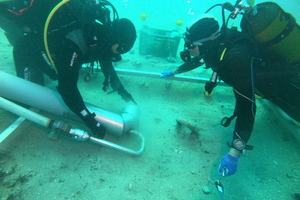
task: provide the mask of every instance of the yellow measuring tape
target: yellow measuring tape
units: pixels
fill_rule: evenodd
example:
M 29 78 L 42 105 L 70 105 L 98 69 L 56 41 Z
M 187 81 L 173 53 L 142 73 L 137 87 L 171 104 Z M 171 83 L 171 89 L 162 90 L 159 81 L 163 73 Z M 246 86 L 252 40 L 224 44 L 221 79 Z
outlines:
M 54 62 L 51 56 L 48 45 L 48 36 L 47 38 L 49 24 L 53 16 L 58 9 L 66 3 L 70 1 L 71 0 L 63 0 L 54 7 L 48 16 L 46 22 L 45 21 L 44 32 L 44 44 L 46 52 L 47 55 L 50 61 L 50 62 L 54 69 L 57 75 L 57 70 L 55 66 Z

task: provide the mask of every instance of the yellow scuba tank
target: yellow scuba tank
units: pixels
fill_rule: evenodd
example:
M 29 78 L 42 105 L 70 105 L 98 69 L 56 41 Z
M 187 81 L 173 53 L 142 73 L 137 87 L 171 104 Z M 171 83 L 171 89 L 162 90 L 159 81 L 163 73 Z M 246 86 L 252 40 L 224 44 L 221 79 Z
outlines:
M 257 12 L 254 14 L 250 12 L 246 13 L 241 22 L 242 31 L 253 36 L 256 41 L 264 48 L 276 56 L 280 57 L 289 63 L 295 63 L 300 61 L 300 28 L 295 19 L 291 14 L 285 12 L 278 4 L 271 2 L 266 2 L 257 4 Z

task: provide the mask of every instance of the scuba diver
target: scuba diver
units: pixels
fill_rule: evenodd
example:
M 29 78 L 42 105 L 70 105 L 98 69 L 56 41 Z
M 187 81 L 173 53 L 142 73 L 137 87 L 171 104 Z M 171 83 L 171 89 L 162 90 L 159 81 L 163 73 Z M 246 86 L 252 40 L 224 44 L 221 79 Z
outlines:
M 220 27 L 218 22 L 212 15 L 205 13 L 195 20 L 188 26 L 184 35 L 185 44 L 184 45 L 185 49 L 182 53 L 181 57 L 185 62 L 176 69 L 163 71 L 161 77 L 171 77 L 177 74 L 192 70 L 204 64 L 205 62 L 206 68 L 211 68 L 213 72 L 211 79 L 206 83 L 205 88 L 206 94 L 210 95 L 213 89 L 217 84 L 220 79 L 233 88 L 233 92 L 236 99 L 234 113 L 230 118 L 225 118 L 221 121 L 221 125 L 227 127 L 232 119 L 236 118 L 236 120 L 233 132 L 233 136 L 229 152 L 223 157 L 219 166 L 218 173 L 223 176 L 231 175 L 236 173 L 239 159 L 245 149 L 252 149 L 253 147 L 247 144 L 251 135 L 255 119 L 256 105 L 255 100 L 256 94 L 261 97 L 267 99 L 278 106 L 296 122 L 300 122 L 300 60 L 299 52 L 292 48 L 290 52 L 296 51 L 295 58 L 292 63 L 285 60 L 279 56 L 274 56 L 274 53 L 264 47 L 258 45 L 247 31 L 247 27 L 246 20 L 251 20 L 244 18 L 243 30 L 239 31 L 234 27 L 230 29 L 225 26 Z M 299 33 L 292 41 L 299 46 L 298 40 L 300 39 Z M 280 12 L 280 17 L 285 16 L 292 21 L 296 21 L 289 15 L 282 15 Z M 283 40 L 277 39 L 276 43 L 277 47 Z M 299 25 L 294 23 L 293 27 L 299 29 Z M 258 12 L 260 12 L 260 7 L 266 4 L 258 5 Z M 285 38 L 293 37 L 287 33 Z M 270 2 L 267 3 L 270 8 Z M 265 18 L 270 15 L 264 15 Z M 234 6 L 232 10 L 234 13 Z
M 4 30 L 12 30 L 17 26 L 23 34 L 10 37 L 9 41 L 12 41 L 15 66 L 17 76 L 42 85 L 44 84 L 44 80 L 43 73 L 47 74 L 52 80 L 58 80 L 58 84 L 57 89 L 65 103 L 77 116 L 79 116 L 96 137 L 103 138 L 106 132 L 106 127 L 95 120 L 95 113 L 91 113 L 85 105 L 77 85 L 80 70 L 83 64 L 88 63 L 99 63 L 105 78 L 102 89 L 107 92 L 110 86 L 115 93 L 115 91 L 127 102 L 131 101 L 136 104 L 131 94 L 127 92 L 118 77 L 112 63 L 122 60 L 121 55 L 129 51 L 134 45 L 136 38 L 136 30 L 134 24 L 129 20 L 125 18 L 119 19 L 118 15 L 113 5 L 107 1 L 82 0 L 60 1 L 48 1 L 43 3 L 42 1 L 25 0 L 23 6 L 1 6 L 1 13 L 6 19 L 14 23 L 14 27 L 5 26 Z M 10 31 L 6 35 L 11 36 Z

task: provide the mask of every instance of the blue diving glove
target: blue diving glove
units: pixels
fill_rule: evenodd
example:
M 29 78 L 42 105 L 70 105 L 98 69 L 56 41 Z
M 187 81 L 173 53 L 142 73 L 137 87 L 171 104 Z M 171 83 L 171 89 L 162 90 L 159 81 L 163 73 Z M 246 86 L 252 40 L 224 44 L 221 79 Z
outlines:
M 161 72 L 161 76 L 159 77 L 164 78 L 173 77 L 174 76 L 173 71 L 174 70 L 165 70 Z
M 237 169 L 238 162 L 240 158 L 241 157 L 234 156 L 229 153 L 227 153 L 222 159 L 218 169 L 219 175 L 226 176 L 232 175 L 236 173 Z

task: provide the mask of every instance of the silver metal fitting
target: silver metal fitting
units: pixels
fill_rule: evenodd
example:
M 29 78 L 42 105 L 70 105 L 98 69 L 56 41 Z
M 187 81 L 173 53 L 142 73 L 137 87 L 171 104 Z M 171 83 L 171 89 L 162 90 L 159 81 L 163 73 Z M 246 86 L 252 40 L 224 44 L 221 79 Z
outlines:
M 56 131 L 60 131 L 65 133 L 69 133 L 71 128 L 72 127 L 68 124 L 62 121 L 55 121 L 52 126 L 51 128 Z
M 69 134 L 71 135 L 76 139 L 80 141 L 85 141 L 89 140 L 90 137 L 87 132 L 84 131 L 79 129 L 70 129 Z

